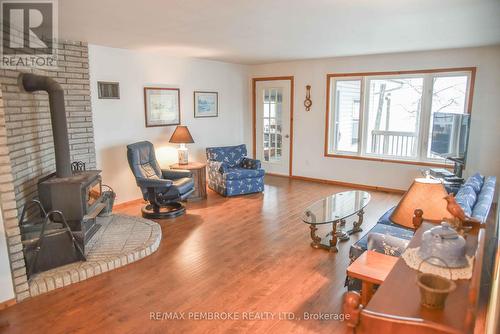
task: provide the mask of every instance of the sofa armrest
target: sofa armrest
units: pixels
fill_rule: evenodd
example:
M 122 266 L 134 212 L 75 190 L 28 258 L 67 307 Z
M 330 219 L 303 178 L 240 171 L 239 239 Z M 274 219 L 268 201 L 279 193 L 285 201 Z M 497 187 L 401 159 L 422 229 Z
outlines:
M 172 181 L 171 180 L 161 179 L 143 178 L 137 177 L 139 178 L 136 178 L 137 185 L 142 188 L 167 188 L 171 186 L 172 185 Z
M 162 177 L 165 179 L 176 180 L 182 178 L 188 178 L 192 177 L 192 172 L 188 170 L 178 170 L 166 169 L 162 169 Z
M 495 191 L 496 185 L 496 176 L 488 176 L 485 180 L 481 189 L 477 197 L 477 201 L 474 204 L 472 210 L 472 217 L 477 219 L 484 223 L 485 223 L 488 217 L 494 198 Z
M 215 171 L 223 174 L 230 168 L 228 164 L 224 162 L 212 160 L 207 160 L 208 168 L 211 171 Z
M 242 161 L 240 165 L 242 168 L 249 169 L 260 169 L 261 167 L 261 161 L 259 160 L 249 158 L 245 157 Z
M 393 236 L 379 233 L 373 232 L 368 235 L 367 250 L 371 250 L 391 256 L 400 257 L 407 247 L 410 241 Z

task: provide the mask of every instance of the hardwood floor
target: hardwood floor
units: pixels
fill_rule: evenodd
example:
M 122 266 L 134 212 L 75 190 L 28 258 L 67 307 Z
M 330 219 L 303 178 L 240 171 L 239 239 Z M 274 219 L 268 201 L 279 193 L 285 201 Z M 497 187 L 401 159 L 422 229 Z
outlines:
M 79 283 L 23 302 L 0 312 L 0 322 L 8 320 L 9 326 L 3 328 L 2 332 L 23 333 L 142 333 L 149 332 L 176 333 L 329 333 L 346 331 L 342 322 L 331 320 L 303 320 L 304 313 L 340 313 L 350 244 L 364 234 L 386 210 L 397 203 L 401 195 L 371 191 L 372 199 L 366 210 L 364 231 L 339 245 L 339 252 L 335 254 L 311 248 L 308 226 L 300 221 L 300 214 L 307 205 L 329 194 L 346 190 L 342 187 L 278 177 L 266 176 L 265 194 L 255 194 L 227 199 L 210 191 L 206 201 L 187 204 L 187 214 L 173 220 L 161 220 L 163 239 L 157 252 L 137 262 Z M 218 312 L 222 316 L 239 316 L 241 320 L 150 320 L 150 312 L 180 312 L 184 312 L 187 319 L 190 312 Z M 243 320 L 244 312 L 270 312 L 265 320 Z M 136 203 L 121 207 L 120 212 L 133 215 L 140 215 L 140 204 Z M 286 313 L 279 312 L 289 312 L 302 320 L 280 320 Z

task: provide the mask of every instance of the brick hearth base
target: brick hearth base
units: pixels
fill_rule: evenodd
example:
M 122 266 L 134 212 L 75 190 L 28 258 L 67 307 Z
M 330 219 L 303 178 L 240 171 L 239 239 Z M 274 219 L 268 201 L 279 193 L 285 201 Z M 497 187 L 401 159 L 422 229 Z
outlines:
M 136 217 L 115 214 L 105 218 L 98 217 L 98 223 L 103 225 L 86 245 L 87 261 L 74 263 L 33 275 L 29 282 L 31 297 L 78 282 L 136 261 L 153 253 L 159 246 L 162 235 L 160 226 L 152 221 Z

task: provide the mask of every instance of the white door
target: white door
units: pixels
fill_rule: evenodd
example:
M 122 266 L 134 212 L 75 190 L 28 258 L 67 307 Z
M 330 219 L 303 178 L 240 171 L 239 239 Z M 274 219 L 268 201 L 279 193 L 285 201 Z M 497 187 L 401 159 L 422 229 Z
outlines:
M 274 80 L 270 81 L 256 81 L 256 99 L 255 103 L 256 107 L 256 158 L 261 160 L 263 168 L 269 173 L 289 175 L 290 139 L 290 110 L 291 84 L 290 80 Z

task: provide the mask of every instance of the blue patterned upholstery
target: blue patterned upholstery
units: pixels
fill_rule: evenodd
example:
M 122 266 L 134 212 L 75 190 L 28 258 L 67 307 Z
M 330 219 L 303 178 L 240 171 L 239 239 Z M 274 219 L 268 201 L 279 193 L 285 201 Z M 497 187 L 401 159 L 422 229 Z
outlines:
M 369 248 L 368 246 L 370 235 L 374 233 L 378 234 L 392 236 L 389 238 L 399 238 L 405 240 L 410 240 L 413 236 L 413 230 L 394 224 L 389 218 L 396 207 L 393 207 L 387 211 L 371 229 L 360 239 L 350 247 L 349 253 L 350 263 L 354 262 L 360 255 L 368 249 L 376 251 L 385 254 L 387 247 L 383 247 L 383 243 L 372 243 Z M 347 277 L 345 284 L 348 288 L 348 290 L 361 290 L 361 281 Z M 401 253 L 404 249 L 400 249 L 396 250 Z
M 349 255 L 351 262 L 361 255 L 364 251 L 368 249 L 368 238 L 371 233 L 378 233 L 391 236 L 396 237 L 407 240 L 410 240 L 413 236 L 413 230 L 391 224 L 377 223 L 373 228 L 354 244 L 351 246 Z M 379 251 L 384 253 L 384 249 L 373 249 L 371 250 Z M 392 212 L 392 208 L 390 211 Z
M 473 208 L 472 213 L 472 217 L 476 218 L 483 222 L 485 222 L 488 216 L 491 205 L 493 201 L 495 190 L 496 180 L 496 176 L 489 176 L 485 181 L 478 196 L 478 198 Z
M 368 236 L 367 250 L 372 250 L 388 255 L 396 257 L 400 257 L 406 249 L 408 245 L 410 240 L 401 238 L 401 236 L 397 237 L 389 234 L 385 234 L 374 232 L 370 232 Z
M 480 173 L 476 173 L 470 177 L 469 178 L 464 185 L 464 186 L 468 186 L 472 187 L 476 194 L 479 194 L 483 186 L 484 180 L 484 175 L 483 177 Z
M 351 263 L 357 259 L 362 253 L 368 249 L 389 255 L 394 255 L 401 254 L 406 241 L 411 239 L 413 235 L 413 231 L 393 223 L 389 218 L 395 208 L 391 208 L 382 216 L 374 227 L 369 231 L 364 236 L 351 246 L 349 253 Z M 463 208 L 466 214 L 480 220 L 481 222 L 485 222 L 488 216 L 493 201 L 496 182 L 496 177 L 492 176 L 485 178 L 478 173 L 470 177 L 464 185 L 459 190 L 456 196 L 457 203 Z M 359 280 L 347 277 L 345 285 L 351 290 L 360 290 L 361 286 Z M 403 239 L 395 242 L 395 238 Z M 383 238 L 376 235 L 385 235 Z M 372 237 L 371 234 L 377 234 Z
M 246 157 L 247 152 L 245 144 L 241 145 L 225 147 L 214 147 L 206 149 L 208 170 L 208 184 L 209 188 L 224 196 L 231 196 L 259 192 L 264 191 L 264 176 L 265 172 L 261 167 L 261 161 L 252 159 Z
M 218 161 L 226 163 L 230 167 L 235 167 L 239 166 L 247 154 L 246 145 L 242 144 L 242 145 L 223 147 L 214 147 L 206 149 L 207 159 L 212 160 Z
M 256 178 L 263 177 L 265 173 L 263 169 L 258 169 L 236 168 L 230 168 L 223 174 L 223 178 L 226 180 L 239 180 L 247 178 Z
M 477 195 L 473 188 L 469 185 L 465 185 L 460 188 L 460 189 L 456 195 L 455 198 L 457 202 L 462 208 L 467 216 L 471 216 L 472 214 L 472 209 L 477 198 Z

